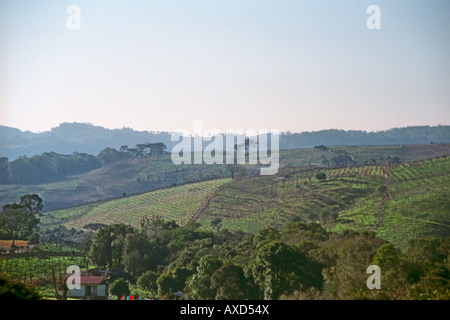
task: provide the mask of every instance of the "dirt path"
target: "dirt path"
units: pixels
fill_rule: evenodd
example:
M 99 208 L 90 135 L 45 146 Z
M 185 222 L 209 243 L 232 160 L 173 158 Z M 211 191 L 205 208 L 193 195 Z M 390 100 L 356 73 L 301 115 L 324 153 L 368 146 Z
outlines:
M 192 217 L 189 221 L 189 222 L 197 220 L 199 217 L 204 211 L 208 206 L 210 202 L 215 195 L 217 191 L 213 191 L 212 193 L 208 195 L 206 199 L 205 199 L 200 207 L 197 211 Z

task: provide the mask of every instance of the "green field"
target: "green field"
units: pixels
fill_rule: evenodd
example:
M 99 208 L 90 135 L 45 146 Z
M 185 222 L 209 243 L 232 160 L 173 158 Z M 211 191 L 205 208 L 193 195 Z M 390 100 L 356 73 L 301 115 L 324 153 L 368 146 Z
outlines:
M 228 167 L 224 165 L 190 165 L 186 164 L 174 165 L 169 154 L 139 159 L 126 159 L 86 173 L 68 177 L 60 181 L 49 183 L 30 185 L 18 185 L 4 184 L 0 185 L 0 206 L 19 201 L 20 195 L 38 193 L 44 201 L 44 211 L 50 211 L 84 205 L 89 203 L 111 199 L 127 195 L 132 195 L 174 186 L 214 179 L 230 178 L 231 174 Z M 377 146 L 331 146 L 324 148 L 313 148 L 280 150 L 280 168 L 300 168 L 321 166 L 330 167 L 335 166 L 333 159 L 340 156 L 347 156 L 351 158 L 351 162 L 337 166 L 379 166 L 386 162 L 392 163 L 427 159 L 444 156 L 450 156 L 450 144 L 433 144 L 435 145 Z M 245 168 L 248 173 L 256 173 L 258 166 L 246 164 Z
M 30 252 L 11 255 L 2 253 L 0 256 L 0 274 L 6 274 L 9 279 L 15 279 L 27 284 L 33 284 L 37 286 L 40 293 L 44 299 L 54 299 L 54 292 L 52 274 L 53 269 L 58 280 L 60 270 L 64 275 L 68 267 L 72 265 L 79 266 L 82 270 L 86 267 L 93 268 L 94 266 L 88 262 L 84 253 L 79 249 L 66 246 L 59 244 L 40 244 Z
M 331 231 L 348 230 L 375 230 L 382 238 L 400 245 L 404 244 L 408 239 L 429 236 L 445 237 L 450 234 L 450 193 L 448 187 L 450 183 L 450 157 L 407 163 L 399 165 L 384 164 L 335 168 L 321 167 L 293 167 L 283 168 L 274 176 L 253 175 L 238 179 L 219 179 L 158 190 L 138 195 L 45 213 L 41 221 L 41 229 L 49 228 L 60 225 L 81 230 L 89 223 L 123 223 L 138 227 L 143 216 L 159 215 L 183 225 L 190 221 L 209 195 L 217 191 L 197 219 L 205 228 L 210 229 L 211 219 L 221 218 L 223 228 L 254 233 L 266 227 L 281 227 L 291 221 L 317 222 L 323 225 Z M 327 179 L 320 181 L 314 177 L 317 172 L 326 172 Z M 366 157 L 372 157 L 366 152 Z
M 263 228 L 273 226 L 281 226 L 290 221 L 318 222 L 333 231 L 346 229 L 359 230 L 374 230 L 383 238 L 399 245 L 404 244 L 408 239 L 429 236 L 445 237 L 450 235 L 450 157 L 398 165 L 364 166 L 333 169 L 322 168 L 300 169 L 283 169 L 277 175 L 268 177 L 255 177 L 234 181 L 224 186 L 218 191 L 199 220 L 207 227 L 211 219 L 218 218 L 223 219 L 223 227 L 248 231 L 253 233 Z M 315 178 L 315 174 L 320 171 L 326 172 L 327 180 L 320 181 Z
M 439 237 L 449 237 L 450 231 L 450 158 L 445 158 L 406 164 L 393 168 L 390 172 L 391 181 L 389 191 L 389 198 L 386 202 L 383 211 L 384 217 L 377 231 L 379 235 L 389 241 L 398 242 L 413 238 L 430 236 Z
M 275 176 L 261 176 L 253 173 L 257 167 L 246 166 L 248 175 L 231 180 L 227 165 L 174 165 L 168 155 L 143 159 L 127 159 L 97 170 L 62 181 L 43 185 L 13 186 L 0 186 L 0 197 L 13 194 L 38 193 L 44 200 L 44 209 L 49 200 L 56 206 L 70 207 L 66 209 L 47 211 L 41 221 L 42 230 L 62 225 L 81 230 L 89 223 L 124 223 L 138 227 L 143 216 L 161 215 L 182 225 L 190 221 L 209 195 L 218 190 L 197 219 L 207 228 L 211 228 L 210 221 L 216 218 L 222 218 L 222 227 L 247 231 L 254 233 L 263 228 L 270 226 L 280 227 L 291 221 L 317 222 L 334 231 L 345 229 L 364 230 L 376 230 L 383 238 L 399 243 L 413 237 L 431 235 L 448 236 L 449 190 L 449 157 L 441 157 L 450 153 L 450 144 L 407 146 L 337 146 L 284 150 L 280 150 L 280 170 Z M 351 160 L 346 166 L 331 166 L 339 157 Z M 323 181 L 317 180 L 314 175 L 320 171 L 326 172 L 327 179 Z M 396 164 L 404 160 L 413 162 Z M 197 181 L 188 185 L 183 183 Z
M 41 220 L 41 228 L 49 228 L 59 225 L 82 230 L 84 226 L 90 223 L 100 223 L 104 224 L 121 223 L 129 224 L 134 227 L 139 227 L 141 219 L 145 216 L 149 217 L 158 215 L 170 220 L 176 221 L 180 226 L 186 224 L 194 215 L 201 206 L 208 196 L 220 186 L 230 181 L 230 179 L 218 179 L 158 190 L 138 195 L 77 207 L 49 212 L 44 214 L 44 216 Z
M 274 176 L 266 177 L 255 177 L 233 182 L 226 185 L 218 191 L 200 220 L 207 226 L 208 220 L 219 217 L 223 219 L 223 227 L 234 229 L 240 229 L 254 233 L 263 228 L 271 226 L 280 227 L 291 221 L 300 221 L 317 222 L 327 225 L 331 224 L 330 220 L 334 214 L 342 213 L 349 208 L 367 200 L 376 195 L 383 182 L 382 178 L 374 176 L 362 176 L 358 177 L 348 176 L 328 179 L 324 181 L 318 181 L 314 176 L 320 169 L 287 169 Z

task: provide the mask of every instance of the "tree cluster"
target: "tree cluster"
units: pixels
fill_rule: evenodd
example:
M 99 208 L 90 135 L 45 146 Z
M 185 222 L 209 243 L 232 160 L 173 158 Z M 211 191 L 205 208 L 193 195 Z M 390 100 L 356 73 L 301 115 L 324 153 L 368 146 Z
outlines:
M 141 158 L 150 156 L 163 154 L 166 147 L 163 143 L 146 143 L 144 144 L 137 144 L 135 148 L 129 148 L 126 146 L 122 146 L 119 151 L 113 148 L 105 148 L 96 156 L 84 153 L 75 152 L 69 155 L 65 155 L 52 152 L 45 152 L 40 155 L 35 155 L 31 157 L 23 156 L 11 162 L 5 157 L 0 157 L 0 184 L 36 184 L 57 181 L 71 175 L 85 173 L 124 159 L 131 158 Z
M 95 234 L 90 250 L 90 259 L 96 265 L 114 271 L 112 281 L 120 279 L 122 288 L 124 280 L 130 286 L 147 292 L 149 296 L 171 299 L 177 291 L 185 293 L 189 299 L 215 300 L 239 299 L 449 299 L 450 278 L 448 256 L 450 239 L 420 239 L 411 241 L 402 250 L 379 238 L 372 232 L 345 231 L 337 233 L 328 232 L 318 224 L 290 223 L 281 230 L 273 228 L 264 229 L 255 235 L 220 228 L 214 233 L 203 229 L 199 224 L 193 223 L 180 227 L 176 223 L 156 217 L 152 219 L 143 219 L 139 230 L 120 224 L 106 226 Z M 381 268 L 382 281 L 380 290 L 370 290 L 366 284 L 368 276 L 367 267 L 375 264 Z
M 12 240 L 12 246 L 15 240 L 26 239 L 34 243 L 38 242 L 39 234 L 39 230 L 38 226 L 40 221 L 41 212 L 43 208 L 42 200 L 38 194 L 27 194 L 20 197 L 19 203 L 8 204 L 4 205 L 2 210 L 0 213 L 0 239 Z
M 448 142 L 448 137 L 450 126 L 438 126 L 434 127 L 426 126 L 410 126 L 402 128 L 395 128 L 387 130 L 374 132 L 369 132 L 358 130 L 344 130 L 332 129 L 322 130 L 314 132 L 303 132 L 299 133 L 283 132 L 280 136 L 280 148 L 284 149 L 297 148 L 306 148 L 330 146 L 347 145 L 396 145 L 419 144 L 427 144 L 431 142 L 440 143 L 444 143 Z
M 36 287 L 29 284 L 25 284 L 17 280 L 13 280 L 9 279 L 6 275 L 0 274 L 0 300 L 16 301 L 17 300 L 39 300 L 42 298 Z

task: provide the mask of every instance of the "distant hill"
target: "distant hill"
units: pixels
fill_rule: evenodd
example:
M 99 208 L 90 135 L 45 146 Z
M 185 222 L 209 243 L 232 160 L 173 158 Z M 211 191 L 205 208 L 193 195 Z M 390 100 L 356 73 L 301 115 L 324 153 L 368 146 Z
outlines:
M 284 133 L 280 139 L 280 148 L 284 149 L 299 148 L 305 148 L 323 145 L 327 146 L 360 145 L 416 145 L 432 143 L 446 143 L 450 142 L 450 126 L 438 125 L 440 126 L 412 126 L 401 128 L 395 128 L 383 131 L 371 132 L 352 130 L 349 131 L 332 129 L 313 132 L 291 133 Z
M 40 133 L 24 132 L 18 129 L 4 126 L 0 126 L 0 157 L 7 157 L 11 161 L 25 155 L 29 157 L 47 152 L 53 152 L 63 154 L 71 154 L 75 152 L 97 155 L 100 151 L 108 147 L 119 149 L 123 145 L 133 146 L 137 144 L 147 142 L 151 143 L 160 142 L 165 143 L 169 152 L 177 142 L 171 142 L 171 132 L 137 131 L 130 128 L 114 129 L 109 129 L 85 123 L 62 123 L 57 127 L 45 132 Z M 357 131 L 353 130 L 349 131 L 332 129 L 313 132 L 303 132 L 299 133 L 283 132 L 280 137 L 280 149 L 309 148 L 320 145 L 330 146 L 335 145 L 405 145 L 435 143 L 450 143 L 450 125 L 432 126 L 418 126 L 392 129 L 384 131 L 375 132 Z
M 57 127 L 42 133 L 23 132 L 17 129 L 4 126 L 0 126 L 0 157 L 7 157 L 12 160 L 24 155 L 28 157 L 46 152 L 53 152 L 63 154 L 71 154 L 75 152 L 97 155 L 99 152 L 107 147 L 118 149 L 123 145 L 133 146 L 137 144 L 147 142 L 151 143 L 160 142 L 164 143 L 169 149 L 175 144 L 170 141 L 171 133 L 165 132 L 159 132 L 137 131 L 129 128 L 115 129 L 112 130 L 90 124 L 82 123 L 63 123 Z

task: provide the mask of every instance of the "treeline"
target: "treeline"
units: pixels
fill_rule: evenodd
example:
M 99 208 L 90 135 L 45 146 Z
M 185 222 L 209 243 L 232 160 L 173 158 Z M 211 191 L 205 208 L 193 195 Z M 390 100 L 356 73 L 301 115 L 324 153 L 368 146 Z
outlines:
M 118 150 L 111 148 L 106 148 L 100 152 L 97 156 L 75 152 L 70 155 L 65 155 L 52 152 L 45 152 L 40 155 L 36 155 L 31 157 L 23 156 L 11 162 L 5 157 L 0 158 L 0 184 L 36 184 L 57 181 L 71 175 L 85 173 L 123 159 L 130 158 L 141 158 L 164 153 L 166 146 L 162 143 L 146 143 L 139 144 L 134 148 L 129 148 L 125 145 Z
M 175 292 L 182 292 L 190 299 L 213 300 L 240 299 L 449 299 L 450 277 L 448 262 L 450 239 L 419 239 L 410 241 L 402 250 L 379 238 L 372 232 L 343 231 L 338 233 L 328 232 L 318 224 L 290 223 L 281 230 L 270 228 L 262 230 L 255 235 L 220 228 L 220 224 L 215 226 L 216 233 L 201 228 L 199 224 L 192 223 L 182 227 L 157 217 L 152 220 L 143 220 L 139 230 L 120 224 L 106 226 L 95 233 L 88 255 L 93 264 L 113 271 L 111 279 L 113 291 L 117 296 L 130 294 L 170 300 Z M 368 275 L 367 268 L 371 265 L 377 265 L 381 271 L 381 289 L 368 289 L 367 284 Z M 121 290 L 116 290 L 120 283 Z
M 446 143 L 450 142 L 450 126 L 444 126 L 440 125 L 435 127 L 425 126 L 413 126 L 402 128 L 395 128 L 387 130 L 375 132 L 369 132 L 358 130 L 342 130 L 332 129 L 313 132 L 303 132 L 299 133 L 283 132 L 280 137 L 280 149 L 303 148 L 310 148 L 319 145 L 331 146 L 334 145 L 403 145 L 437 143 Z
M 137 131 L 130 128 L 116 129 L 112 130 L 86 123 L 64 123 L 59 126 L 48 131 L 40 133 L 24 132 L 10 127 L 0 126 L 0 154 L 14 160 L 23 155 L 31 156 L 51 150 L 61 154 L 69 154 L 75 150 L 81 153 L 97 154 L 107 146 L 118 149 L 123 145 L 134 145 L 140 141 L 161 142 L 165 144 L 170 151 L 177 142 L 171 141 L 171 132 L 159 132 Z M 369 132 L 358 130 L 338 130 L 334 129 L 311 132 L 301 132 L 297 133 L 283 132 L 280 136 L 280 149 L 303 148 L 311 148 L 318 145 L 391 145 L 441 143 L 450 143 L 450 125 L 441 126 L 414 126 L 374 132 Z

